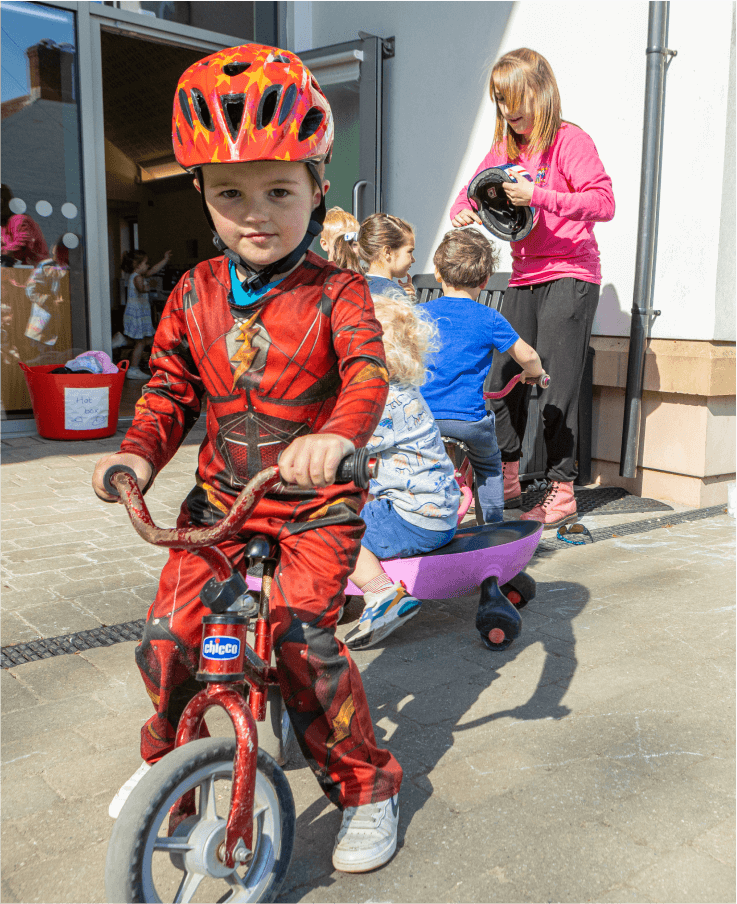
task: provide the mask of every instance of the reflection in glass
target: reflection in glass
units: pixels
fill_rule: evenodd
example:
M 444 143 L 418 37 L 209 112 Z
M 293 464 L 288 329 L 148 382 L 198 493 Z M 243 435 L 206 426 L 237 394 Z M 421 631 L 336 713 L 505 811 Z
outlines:
M 76 80 L 77 57 L 74 13 L 37 3 L 7 1 L 2 8 L 2 266 L 1 363 L 2 418 L 28 414 L 32 406 L 18 361 L 29 364 L 64 363 L 86 347 L 85 288 L 83 267 L 84 227 L 78 211 L 82 210 L 79 129 Z

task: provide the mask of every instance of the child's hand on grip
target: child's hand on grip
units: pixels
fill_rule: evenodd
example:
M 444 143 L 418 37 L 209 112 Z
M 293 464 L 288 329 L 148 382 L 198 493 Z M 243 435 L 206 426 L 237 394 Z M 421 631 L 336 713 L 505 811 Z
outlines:
M 343 458 L 355 451 L 355 446 L 351 441 L 337 434 L 326 433 L 306 435 L 294 440 L 280 456 L 278 463 L 281 479 L 286 483 L 296 484 L 303 489 L 330 485 L 334 482 L 338 465 Z
M 95 493 L 102 500 L 108 502 L 117 501 L 117 497 L 110 495 L 104 487 L 103 478 L 107 470 L 115 465 L 121 465 L 129 467 L 137 474 L 138 484 L 142 491 L 147 488 L 152 476 L 152 468 L 148 461 L 140 456 L 130 453 L 115 453 L 104 457 L 99 460 L 93 473 L 92 486 Z

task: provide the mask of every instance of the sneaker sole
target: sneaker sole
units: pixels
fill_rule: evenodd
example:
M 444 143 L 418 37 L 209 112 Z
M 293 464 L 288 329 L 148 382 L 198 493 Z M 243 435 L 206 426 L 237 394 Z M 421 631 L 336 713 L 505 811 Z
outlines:
M 354 873 L 361 873 L 374 870 L 386 864 L 393 856 L 396 850 L 397 844 L 397 838 L 395 834 L 392 844 L 386 849 L 375 855 L 370 860 L 353 862 L 349 861 L 341 861 L 339 856 L 333 855 L 333 865 L 335 869 L 341 872 Z
M 577 513 L 564 517 L 555 522 L 543 525 L 543 531 L 545 531 L 553 529 L 557 529 L 565 524 L 574 523 L 578 521 L 579 517 Z
M 518 508 L 520 506 L 522 499 L 521 495 L 515 497 L 504 500 L 504 509 Z
M 354 638 L 350 640 L 346 639 L 345 643 L 349 650 L 360 650 L 368 648 L 378 643 L 417 614 L 421 608 L 421 604 L 418 605 L 406 613 L 386 624 L 378 626 L 360 637 Z
M 543 524 L 543 532 L 550 530 L 556 530 L 563 525 L 576 522 L 580 519 L 576 512 L 575 514 L 564 517 L 554 522 L 545 523 L 543 522 L 537 522 Z M 519 519 L 525 521 L 531 521 L 537 519 L 524 518 L 524 516 Z

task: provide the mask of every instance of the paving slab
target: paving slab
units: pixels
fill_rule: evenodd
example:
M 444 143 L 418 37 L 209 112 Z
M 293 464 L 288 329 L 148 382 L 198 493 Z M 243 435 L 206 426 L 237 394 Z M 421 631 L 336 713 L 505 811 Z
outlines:
M 392 749 L 404 767 L 397 856 L 381 871 L 353 876 L 333 871 L 330 856 L 341 816 L 319 793 L 314 777 L 304 764 L 287 770 L 297 809 L 296 848 L 279 901 L 508 901 L 735 901 L 735 639 L 734 520 L 725 515 L 669 527 L 665 511 L 662 528 L 575 548 L 543 550 L 530 564 L 539 592 L 522 613 L 523 633 L 506 652 L 490 653 L 473 628 L 478 596 L 427 602 L 413 622 L 374 649 L 356 653 L 380 743 Z M 1 673 L 3 790 L 2 831 L 2 901 L 104 901 L 104 867 L 110 828 L 107 805 L 119 786 L 139 766 L 139 732 L 152 709 L 134 662 L 134 641 L 16 666 Z M 88 481 L 97 456 L 116 449 L 122 434 L 104 441 L 68 444 L 18 438 L 3 446 L 3 644 L 109 624 L 145 617 L 164 557 L 133 535 L 119 506 L 106 506 L 92 499 Z M 148 495 L 157 520 L 171 525 L 192 482 L 200 433 L 194 432 Z M 654 517 L 647 512 L 584 516 L 590 529 Z M 344 637 L 360 614 L 360 601 L 351 599 L 337 634 Z M 233 735 L 223 714 L 207 718 L 213 734 Z

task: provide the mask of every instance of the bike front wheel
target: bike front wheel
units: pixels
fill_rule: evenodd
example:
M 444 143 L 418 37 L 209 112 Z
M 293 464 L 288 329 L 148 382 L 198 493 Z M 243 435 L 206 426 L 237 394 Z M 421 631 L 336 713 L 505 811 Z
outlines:
M 282 770 L 269 755 L 259 749 L 255 788 L 253 854 L 249 861 L 230 870 L 217 857 L 217 849 L 224 840 L 231 795 L 235 740 L 210 738 L 192 741 L 164 756 L 144 777 L 134 789 L 116 820 L 108 847 L 105 876 L 106 895 L 109 902 L 202 902 L 225 901 L 235 904 L 274 900 L 286 876 L 293 848 L 296 817 L 292 793 Z M 169 810 L 184 793 L 195 789 L 196 812 L 179 825 L 171 837 L 167 836 Z

